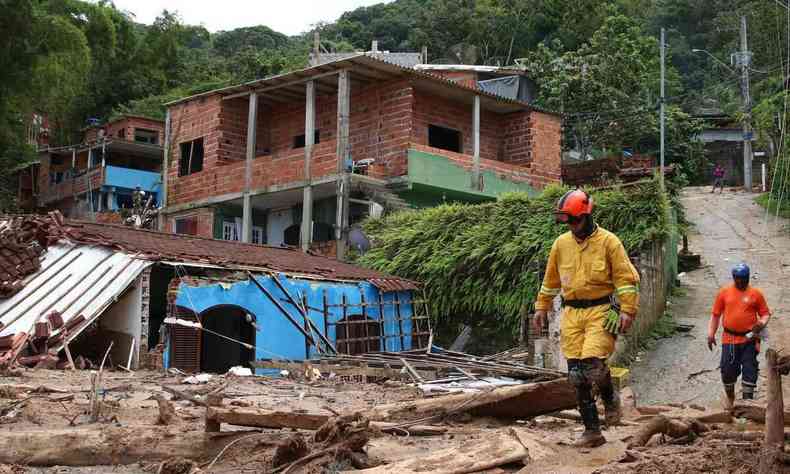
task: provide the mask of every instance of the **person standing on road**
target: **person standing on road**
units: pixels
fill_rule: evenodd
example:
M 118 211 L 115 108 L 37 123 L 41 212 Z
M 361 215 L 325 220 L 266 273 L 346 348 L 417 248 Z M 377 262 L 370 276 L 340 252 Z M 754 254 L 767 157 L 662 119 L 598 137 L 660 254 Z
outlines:
M 720 321 L 723 316 L 722 352 L 720 366 L 722 381 L 730 408 L 735 401 L 735 382 L 741 375 L 742 395 L 743 399 L 753 399 L 757 383 L 759 366 L 757 358 L 760 350 L 760 341 L 761 333 L 767 324 L 770 317 L 770 312 L 763 294 L 759 289 L 750 286 L 750 269 L 744 262 L 732 268 L 733 284 L 721 289 L 715 300 L 709 325 L 707 343 L 710 351 L 716 344 L 716 335 Z
M 573 190 L 565 194 L 558 202 L 555 213 L 558 222 L 566 223 L 570 231 L 557 238 L 551 248 L 543 282 L 536 300 L 534 324 L 538 331 L 543 329 L 554 298 L 561 294 L 563 308 L 560 341 L 563 353 L 568 362 L 568 377 L 576 390 L 578 406 L 585 428 L 581 438 L 574 443 L 576 447 L 596 447 L 606 442 L 600 430 L 600 422 L 592 390 L 595 384 L 604 402 L 606 423 L 610 426 L 619 422 L 621 414 L 619 396 L 615 390 L 606 361 L 614 349 L 616 336 L 605 328 L 609 316 L 613 316 L 621 334 L 625 333 L 631 325 L 638 311 L 638 291 L 639 275 L 632 264 L 619 238 L 612 233 L 596 225 L 592 217 L 593 199 L 583 190 Z M 616 294 L 621 306 L 618 314 L 611 297 Z
M 713 177 L 714 179 L 713 184 L 713 188 L 711 192 L 713 194 L 718 186 L 720 189 L 720 195 L 723 191 L 724 187 L 724 178 L 725 172 L 723 168 L 720 164 L 717 164 L 713 172 Z

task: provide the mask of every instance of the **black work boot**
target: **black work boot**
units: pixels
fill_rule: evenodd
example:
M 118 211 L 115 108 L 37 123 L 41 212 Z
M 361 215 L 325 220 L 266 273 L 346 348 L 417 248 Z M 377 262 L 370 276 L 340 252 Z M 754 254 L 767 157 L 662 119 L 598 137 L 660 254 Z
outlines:
M 584 387 L 577 387 L 577 397 L 579 405 L 579 409 L 585 428 L 585 430 L 581 437 L 574 442 L 573 446 L 581 448 L 591 448 L 603 445 L 606 441 L 600 430 L 600 421 L 594 399 L 591 393 L 591 388 L 589 385 Z
M 598 384 L 599 392 L 604 403 L 605 413 L 605 424 L 609 427 L 619 424 L 622 417 L 621 405 L 619 395 L 613 384 L 609 370 L 607 367 L 605 372 L 601 377 Z

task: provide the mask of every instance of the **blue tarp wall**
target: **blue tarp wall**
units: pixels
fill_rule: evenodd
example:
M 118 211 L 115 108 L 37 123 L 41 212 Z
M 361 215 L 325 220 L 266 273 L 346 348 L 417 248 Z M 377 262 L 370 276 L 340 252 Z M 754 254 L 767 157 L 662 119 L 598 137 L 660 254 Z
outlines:
M 240 307 L 255 317 L 258 328 L 255 338 L 255 359 L 275 359 L 302 360 L 318 355 L 314 347 L 309 345 L 309 353 L 306 347 L 306 339 L 252 281 L 243 281 L 234 283 L 220 283 L 204 286 L 190 286 L 184 283 L 180 284 L 175 305 L 192 310 L 199 315 L 212 308 L 221 305 L 232 305 Z M 343 319 L 343 308 L 339 307 L 345 294 L 347 305 L 361 304 L 363 294 L 368 303 L 378 303 L 380 290 L 368 282 L 350 283 L 340 283 L 292 278 L 280 275 L 279 279 L 282 284 L 295 299 L 301 300 L 302 295 L 306 295 L 309 317 L 320 330 L 324 331 L 324 293 L 327 299 L 330 324 Z M 382 292 L 384 328 L 381 347 L 387 351 L 412 350 L 412 320 L 413 308 L 411 304 L 414 295 L 412 291 Z M 303 320 L 297 309 L 285 301 L 286 297 L 269 276 L 256 275 L 256 280 L 271 293 L 300 324 Z M 379 321 L 382 317 L 382 312 L 378 304 L 366 307 L 366 315 L 369 319 Z M 392 303 L 397 297 L 400 301 L 403 337 L 398 324 L 396 310 Z M 329 325 L 327 338 L 337 346 L 335 326 Z M 164 350 L 164 367 L 169 368 L 169 340 Z M 361 307 L 349 307 L 346 315 L 362 314 Z M 258 369 L 257 373 L 266 373 L 264 369 Z

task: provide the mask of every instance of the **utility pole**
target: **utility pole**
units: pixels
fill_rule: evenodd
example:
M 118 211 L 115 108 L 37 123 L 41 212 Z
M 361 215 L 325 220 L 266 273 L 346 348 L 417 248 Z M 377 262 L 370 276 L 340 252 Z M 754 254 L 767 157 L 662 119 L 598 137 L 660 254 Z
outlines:
M 748 50 L 747 41 L 747 23 L 746 16 L 741 16 L 740 34 L 741 46 L 741 50 L 738 64 L 741 68 L 742 76 L 743 112 L 744 112 L 743 125 L 743 150 L 744 172 L 744 187 L 747 192 L 752 192 L 752 147 L 751 142 L 753 133 L 751 126 L 751 113 L 749 75 L 749 69 L 751 62 L 751 54 Z
M 664 177 L 665 155 L 665 50 L 666 46 L 665 37 L 665 29 L 661 27 L 660 42 L 661 67 L 660 98 L 660 157 L 659 180 L 661 188 L 664 189 Z

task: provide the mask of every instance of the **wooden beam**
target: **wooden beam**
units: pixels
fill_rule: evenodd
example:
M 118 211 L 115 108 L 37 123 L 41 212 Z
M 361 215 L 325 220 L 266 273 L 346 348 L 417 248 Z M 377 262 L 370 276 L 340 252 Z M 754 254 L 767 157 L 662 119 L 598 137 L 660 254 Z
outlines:
M 245 182 L 243 202 L 243 209 L 242 232 L 241 241 L 248 243 L 252 241 L 252 229 L 251 197 L 250 193 L 252 182 L 252 162 L 255 157 L 256 143 L 257 110 L 258 106 L 258 97 L 256 92 L 252 92 L 249 97 L 248 121 L 246 147 L 245 172 Z
M 229 95 L 223 97 L 223 100 L 228 100 L 249 95 L 253 90 L 258 93 L 267 92 L 305 83 L 311 80 L 316 80 L 322 77 L 338 74 L 338 70 L 331 70 L 323 73 L 314 74 L 293 80 L 289 80 L 280 83 L 267 86 L 257 87 L 250 85 L 249 90 Z M 263 80 L 259 82 L 274 81 L 278 79 L 271 79 L 269 80 Z M 292 73 L 281 78 L 281 80 L 288 76 L 292 76 L 296 75 Z
M 304 152 L 305 156 L 304 167 L 304 175 L 305 185 L 303 189 L 303 199 L 301 233 L 301 239 L 300 239 L 302 250 L 306 252 L 309 250 L 312 239 L 312 208 L 313 204 L 312 193 L 311 163 L 312 159 L 312 152 L 315 141 L 315 81 L 310 81 L 306 83 L 305 118 L 305 143 Z

